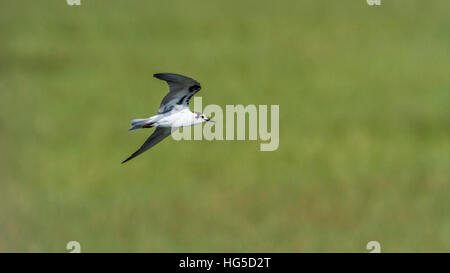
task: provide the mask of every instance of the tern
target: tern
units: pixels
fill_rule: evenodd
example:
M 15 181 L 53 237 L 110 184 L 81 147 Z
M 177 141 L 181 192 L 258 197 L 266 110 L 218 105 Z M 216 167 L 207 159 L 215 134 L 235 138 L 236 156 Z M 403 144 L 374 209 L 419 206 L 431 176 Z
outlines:
M 124 163 L 143 153 L 164 139 L 177 129 L 181 127 L 190 126 L 207 122 L 215 122 L 199 112 L 191 112 L 189 108 L 189 101 L 196 93 L 200 91 L 201 87 L 200 83 L 193 79 L 182 75 L 171 73 L 158 73 L 153 75 L 155 78 L 166 81 L 169 86 L 169 93 L 163 99 L 161 103 L 157 114 L 146 119 L 132 119 L 130 131 L 138 130 L 138 129 L 155 127 L 156 129 L 139 149 L 121 163 Z

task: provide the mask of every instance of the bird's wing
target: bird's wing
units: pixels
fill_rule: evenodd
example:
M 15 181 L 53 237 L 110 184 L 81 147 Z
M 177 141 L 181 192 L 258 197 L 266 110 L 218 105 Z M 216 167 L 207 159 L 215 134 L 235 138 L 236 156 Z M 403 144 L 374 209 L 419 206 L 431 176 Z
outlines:
M 158 112 L 159 114 L 167 112 L 171 110 L 176 104 L 189 106 L 189 101 L 194 94 L 200 91 L 201 88 L 200 83 L 193 79 L 182 75 L 170 73 L 159 73 L 154 75 L 154 77 L 167 82 L 169 86 L 169 93 L 164 97 L 162 101 Z
M 144 152 L 152 147 L 171 134 L 171 129 L 173 128 L 167 127 L 157 127 L 155 131 L 154 131 L 140 148 L 130 156 L 121 163 L 124 163 L 130 160 Z

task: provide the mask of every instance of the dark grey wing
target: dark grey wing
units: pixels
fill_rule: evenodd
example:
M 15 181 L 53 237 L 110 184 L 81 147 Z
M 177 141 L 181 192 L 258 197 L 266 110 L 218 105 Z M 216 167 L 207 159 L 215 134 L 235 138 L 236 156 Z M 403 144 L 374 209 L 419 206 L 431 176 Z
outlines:
M 167 82 L 170 90 L 168 94 L 164 97 L 162 101 L 158 112 L 159 114 L 167 112 L 171 110 L 176 104 L 188 106 L 190 98 L 201 89 L 200 83 L 193 79 L 182 75 L 171 73 L 159 73 L 154 75 L 154 77 Z
M 157 127 L 156 129 L 139 149 L 121 163 L 124 163 L 130 160 L 144 152 L 152 147 L 171 134 L 171 132 L 172 128 L 168 127 Z

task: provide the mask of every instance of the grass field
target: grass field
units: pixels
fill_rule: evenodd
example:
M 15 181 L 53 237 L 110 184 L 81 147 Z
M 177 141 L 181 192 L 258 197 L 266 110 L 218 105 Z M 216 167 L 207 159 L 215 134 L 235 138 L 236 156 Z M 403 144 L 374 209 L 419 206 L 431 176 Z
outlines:
M 64 252 L 67 241 L 80 241 L 83 252 L 107 251 L 154 252 L 224 252 L 364 252 L 368 241 L 379 240 L 383 252 L 412 251 L 450 251 L 450 76 L 450 2 L 445 0 L 428 1 L 382 0 L 381 7 L 368 6 L 365 0 L 220 1 L 105 1 L 81 0 L 82 6 L 68 6 L 65 1 L 1 0 L 0 24 L 0 252 Z M 175 72 L 194 77 L 202 83 L 203 105 L 280 105 L 280 146 L 275 152 L 259 152 L 259 141 L 175 141 L 169 138 L 141 156 L 123 165 L 119 164 L 147 138 L 151 131 L 128 132 L 129 120 L 154 114 L 167 90 L 166 84 L 152 77 L 156 72 Z

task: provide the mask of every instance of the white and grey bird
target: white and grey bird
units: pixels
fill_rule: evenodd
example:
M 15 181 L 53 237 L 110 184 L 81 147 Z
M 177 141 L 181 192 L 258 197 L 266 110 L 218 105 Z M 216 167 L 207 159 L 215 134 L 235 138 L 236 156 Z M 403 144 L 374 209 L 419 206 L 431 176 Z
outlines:
M 153 76 L 168 83 L 169 87 L 169 93 L 163 99 L 161 103 L 157 114 L 146 119 L 135 119 L 131 121 L 131 127 L 128 131 L 133 131 L 138 129 L 156 127 L 155 131 L 151 134 L 145 142 L 139 149 L 121 163 L 126 162 L 146 151 L 171 134 L 175 130 L 181 127 L 194 125 L 209 121 L 214 122 L 201 113 L 195 112 L 191 112 L 189 108 L 189 100 L 202 88 L 196 80 L 182 75 L 171 73 L 158 73 Z

